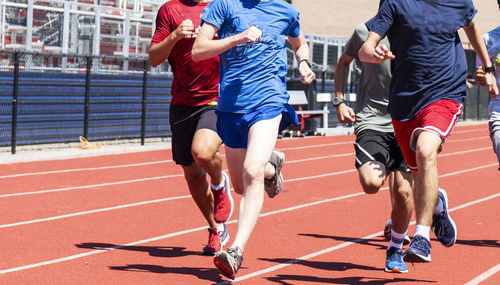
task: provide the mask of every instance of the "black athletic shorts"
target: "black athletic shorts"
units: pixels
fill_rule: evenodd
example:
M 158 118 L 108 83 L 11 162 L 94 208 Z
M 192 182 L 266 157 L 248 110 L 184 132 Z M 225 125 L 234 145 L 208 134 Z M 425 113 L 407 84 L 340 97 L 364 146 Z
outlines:
M 177 164 L 185 166 L 191 165 L 194 161 L 191 151 L 192 143 L 195 132 L 200 129 L 209 129 L 216 132 L 216 123 L 217 119 L 215 113 L 215 105 L 194 106 L 170 105 L 169 119 L 172 136 L 172 149 L 173 159 Z
M 395 138 L 394 133 L 387 133 L 371 130 L 362 130 L 357 136 L 354 144 L 355 152 L 356 152 L 355 163 L 356 168 L 358 168 L 365 163 L 371 161 L 378 161 L 385 165 L 388 173 L 389 173 L 395 170 L 409 171 L 408 167 L 400 148 Z

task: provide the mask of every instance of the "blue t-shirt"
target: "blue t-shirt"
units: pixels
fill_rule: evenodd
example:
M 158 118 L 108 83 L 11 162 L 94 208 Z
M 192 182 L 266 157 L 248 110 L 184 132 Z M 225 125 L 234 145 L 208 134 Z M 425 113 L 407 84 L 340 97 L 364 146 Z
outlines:
M 285 45 L 285 37 L 289 35 L 294 38 L 300 36 L 299 12 L 291 5 L 282 0 L 270 0 L 266 1 L 254 0 L 214 0 L 206 7 L 201 16 L 202 22 L 210 23 L 218 28 L 218 38 L 222 39 L 243 32 L 252 26 L 259 28 L 263 32 L 260 42 L 240 44 L 220 54 L 220 75 L 219 96 L 217 108 L 221 111 L 235 113 L 244 113 L 255 110 L 264 106 L 275 106 L 280 107 L 288 102 L 289 96 L 286 91 L 287 55 Z
M 498 27 L 483 35 L 489 58 L 496 69 L 496 80 L 498 88 L 500 89 L 500 25 Z M 500 96 L 496 96 L 495 99 L 490 101 L 488 109 L 489 113 L 490 120 L 495 120 L 500 122 Z M 481 65 L 481 62 L 477 56 L 476 61 L 477 66 Z
M 465 53 L 456 30 L 468 25 L 475 15 L 476 11 L 471 0 L 387 0 L 381 6 L 377 15 L 366 24 L 369 30 L 388 37 L 395 58 L 392 62 L 392 77 L 390 91 L 389 111 L 393 119 L 403 121 L 411 119 L 427 106 L 441 99 L 449 99 L 462 103 L 466 93 L 466 77 L 467 67 Z

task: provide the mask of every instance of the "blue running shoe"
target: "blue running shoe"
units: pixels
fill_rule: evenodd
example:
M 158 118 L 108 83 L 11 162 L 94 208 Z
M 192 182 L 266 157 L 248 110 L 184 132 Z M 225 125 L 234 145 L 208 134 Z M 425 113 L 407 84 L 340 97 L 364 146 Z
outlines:
M 432 248 L 430 242 L 425 238 L 419 235 L 416 235 L 408 248 L 405 253 L 403 259 L 408 262 L 431 262 L 431 250 Z
M 401 249 L 393 247 L 392 247 L 387 250 L 386 257 L 387 255 L 387 257 L 385 265 L 385 272 L 398 273 L 406 273 L 408 272 L 407 267 L 403 260 L 403 253 Z
M 457 231 L 456 226 L 454 222 L 448 213 L 448 198 L 445 190 L 440 188 L 438 190 L 438 199 L 442 200 L 443 206 L 443 211 L 438 214 L 434 214 L 431 227 L 437 238 L 444 246 L 449 247 L 455 244 L 457 236 Z

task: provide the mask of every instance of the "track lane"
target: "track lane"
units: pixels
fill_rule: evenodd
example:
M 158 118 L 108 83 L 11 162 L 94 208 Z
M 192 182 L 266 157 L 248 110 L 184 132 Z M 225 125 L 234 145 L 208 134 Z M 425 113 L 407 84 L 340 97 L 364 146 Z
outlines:
M 333 182 L 331 176 L 330 179 L 324 179 L 328 182 L 318 182 L 315 180 L 321 180 L 323 179 L 303 180 L 298 180 L 287 182 L 287 188 L 290 183 L 289 192 L 284 192 L 285 195 L 279 196 L 284 198 L 271 203 L 266 199 L 265 210 L 272 210 L 268 208 L 275 208 L 273 207 L 279 208 L 283 207 L 283 204 L 292 203 L 295 198 L 295 202 L 296 200 L 301 198 L 301 195 L 295 195 L 301 192 L 308 191 L 312 191 L 309 189 L 321 189 L 326 188 L 334 182 L 338 189 L 335 189 L 335 194 L 340 194 L 336 192 L 342 192 L 342 189 L 346 189 L 345 193 L 356 192 L 356 186 L 359 186 L 356 177 L 355 172 L 350 173 L 352 174 L 348 174 L 342 175 L 342 179 L 333 179 Z M 166 273 L 163 275 L 169 275 L 171 269 L 167 266 L 158 265 L 158 267 L 148 267 L 121 265 L 115 265 L 115 269 L 110 267 L 104 270 L 114 271 L 112 272 L 119 271 L 119 276 L 123 276 L 128 275 L 129 277 L 134 276 L 142 276 L 144 279 L 144 275 L 149 272 L 149 273 L 159 271 L 155 273 Z M 189 269 L 183 271 L 179 266 L 178 272 L 173 275 L 180 276 L 182 280 L 186 281 L 188 279 L 182 279 L 187 275 L 191 275 L 196 278 L 192 281 L 201 280 L 205 282 L 199 284 L 206 284 L 207 280 L 202 278 L 198 278 L 197 276 L 205 276 L 209 275 L 213 272 L 213 268 L 210 263 L 207 267 L 206 262 L 207 258 L 197 258 L 201 261 L 200 267 L 193 266 L 184 268 L 191 268 L 195 272 L 199 272 L 193 275 L 189 273 L 190 271 Z M 201 246 L 200 241 L 204 241 L 206 238 L 206 234 L 203 230 L 197 231 L 199 232 L 187 235 L 190 237 L 189 240 L 184 239 L 181 237 L 179 237 L 178 246 L 174 247 L 177 251 L 184 246 L 186 248 L 186 243 L 191 244 L 196 244 L 191 252 L 198 251 Z M 301 164 L 307 162 L 305 161 L 303 162 L 296 162 L 297 168 L 291 166 L 296 163 L 292 163 L 287 165 L 285 170 L 287 174 L 292 174 L 297 172 L 295 171 L 300 171 L 298 172 L 302 174 L 304 166 Z M 158 218 L 165 217 L 164 215 L 158 215 L 157 214 L 162 211 L 161 207 L 152 207 L 158 210 L 149 211 L 149 209 L 145 210 L 145 209 L 141 207 L 143 211 L 148 212 L 143 215 L 142 214 L 139 216 L 143 217 L 151 215 L 156 215 L 151 213 L 156 213 Z M 117 216 L 109 219 L 105 217 L 101 217 L 102 219 L 101 221 L 96 223 L 97 228 L 101 228 L 97 225 L 104 223 L 114 223 L 112 221 L 116 219 L 116 221 L 123 219 L 122 215 L 117 215 Z M 311 197 L 308 197 L 308 199 L 317 201 L 322 198 L 322 194 L 330 195 L 332 190 L 326 189 L 325 193 L 321 193 L 317 195 L 316 194 Z M 65 224 L 67 223 L 59 224 L 57 223 L 53 225 L 45 225 L 46 228 L 63 228 L 67 226 L 68 228 L 72 228 L 71 223 Z M 349 163 L 349 167 L 352 162 L 352 157 L 346 156 L 348 160 L 341 160 L 336 164 L 341 164 L 345 166 L 346 163 Z M 134 252 L 142 252 L 139 250 L 136 251 L 132 250 L 122 250 L 120 255 L 125 255 L 125 256 L 130 254 Z M 287 156 L 287 161 L 289 157 L 294 155 L 294 150 L 286 150 Z M 446 164 L 444 167 L 448 169 L 448 162 L 442 162 L 445 157 L 441 158 L 439 163 L 441 167 L 442 164 Z M 140 223 L 140 219 L 130 219 L 130 224 L 133 225 L 136 223 Z M 136 229 L 139 232 L 150 232 L 152 231 L 141 227 Z M 452 142 L 451 138 L 445 147 L 445 151 L 451 148 Z M 385 201 L 387 204 L 387 194 L 375 195 L 378 196 L 383 196 L 381 201 Z M 344 143 L 346 149 L 352 151 L 352 146 L 348 143 Z M 101 258 L 96 256 L 96 262 L 104 264 L 107 262 L 101 260 Z M 449 167 L 454 169 L 457 163 L 455 160 L 450 159 L 450 160 L 453 165 Z M 148 221 L 148 225 L 152 227 L 158 227 L 158 223 L 153 223 Z M 473 154 L 473 160 L 482 159 L 482 155 L 481 157 L 477 157 L 477 153 Z M 101 235 L 101 239 L 106 239 L 112 241 L 113 239 L 108 238 L 106 231 L 104 237 Z M 124 260 L 136 259 L 138 257 L 132 254 L 132 257 L 128 258 L 124 257 Z M 169 246 L 171 241 L 173 241 L 172 244 L 175 245 L 178 243 L 172 239 L 169 238 L 168 240 Z M 198 221 L 198 225 L 202 218 L 198 217 L 194 217 L 191 219 Z M 88 226 L 82 225 L 83 232 L 88 231 Z M 384 222 L 386 214 L 380 214 L 382 222 Z M 348 203 L 345 201 L 357 200 L 357 196 L 354 197 L 356 198 L 346 199 L 344 202 Z M 77 282 L 73 284 L 79 284 L 78 280 L 82 281 L 85 279 L 80 279 L 77 278 L 73 280 Z M 144 264 L 142 265 L 146 265 L 149 263 L 129 263 L 132 264 L 139 265 Z M 298 152 L 307 152 L 307 149 L 311 148 L 304 148 Z M 487 154 L 483 157 L 492 159 L 491 155 Z M 194 242 L 192 241 L 190 242 L 192 234 L 194 236 L 200 236 L 193 238 Z M 317 166 L 312 162 L 313 165 L 308 167 L 313 168 Z M 117 235 L 115 239 L 120 240 L 119 235 Z M 188 254 L 184 257 L 186 258 L 193 255 Z M 117 242 L 114 244 L 123 244 L 123 242 Z M 138 272 L 141 272 L 145 274 L 133 274 Z M 487 184 L 488 179 L 482 179 L 485 180 L 485 184 Z M 377 225 L 377 229 L 378 231 L 381 225 Z M 466 161 L 467 159 L 462 158 L 461 161 Z M 491 167 L 486 170 L 491 172 Z M 440 169 L 440 174 L 445 172 Z M 371 196 L 370 195 L 370 200 L 374 200 L 371 198 L 376 196 Z M 173 266 L 171 271 L 176 271 Z M 50 248 L 51 243 L 49 243 L 47 247 Z M 147 278 L 147 280 L 156 280 L 153 278 L 151 279 Z M 27 236 L 29 235 L 28 230 L 26 230 Z M 289 146 L 284 146 L 278 145 L 284 148 Z M 445 186 L 448 190 L 448 187 L 451 188 L 451 186 Z M 184 203 L 180 208 L 185 207 Z M 22 247 L 21 242 L 18 248 Z M 158 274 L 153 274 L 153 276 L 158 276 Z M 40 233 L 44 232 L 41 228 Z M 69 202 L 74 199 L 68 199 Z M 29 275 L 31 276 L 32 271 L 31 270 Z M 53 276 L 58 276 L 61 274 L 57 274 Z M 316 154 L 313 149 L 312 153 Z M 338 145 L 334 147 L 334 148 L 338 148 Z M 60 267 L 59 263 L 56 267 Z M 86 270 L 84 266 L 82 270 Z M 98 232 L 95 232 L 97 237 Z M 291 211 L 292 214 L 296 212 Z M 172 258 L 168 260 L 175 260 Z M 314 137 L 310 140 L 313 141 Z M 234 224 L 233 227 L 233 231 L 234 233 Z M 250 267 L 251 268 L 253 269 L 253 265 Z M 446 152 L 442 153 L 446 155 Z M 467 156 L 469 154 L 463 154 Z M 306 163 L 312 163 L 310 161 Z M 317 207 L 311 207 L 311 209 Z M 173 226 L 175 228 L 175 222 Z M 382 244 L 386 244 L 383 241 Z M 61 253 L 65 251 L 61 250 Z M 184 255 L 181 252 L 180 255 Z M 146 260 L 149 257 L 145 257 Z M 76 259 L 75 262 L 79 262 Z M 121 280 L 119 277 L 117 280 Z M 135 280 L 134 278 L 129 280 Z M 190 224 L 189 220 L 187 223 Z M 163 253 L 164 251 L 159 250 Z M 358 192 L 360 189 L 358 187 Z M 482 189 L 487 189 L 486 187 Z M 162 256 L 157 256 L 158 258 Z M 170 278 L 166 280 L 171 280 Z M 311 156 L 311 153 L 308 154 Z M 43 242 L 43 239 L 40 240 Z M 482 151 L 486 153 L 488 152 Z M 271 206 L 267 205 L 271 204 Z M 131 214 L 131 216 L 135 214 Z M 54 244 L 58 244 L 57 242 Z M 115 264 L 119 264 L 118 262 Z M 84 284 L 83 282 L 80 284 Z M 470 167 L 470 165 L 467 166 Z M 127 217 L 127 215 L 124 216 Z M 259 223 L 260 226 L 260 220 Z M 58 232 L 61 233 L 61 231 Z M 123 232 L 120 233 L 123 234 Z M 71 237 L 71 235 L 68 236 Z M 292 141 L 294 140 L 289 140 Z M 336 166 L 331 166 L 334 167 Z M 320 171 L 315 171 L 318 172 Z M 190 199 L 185 199 L 188 200 Z M 197 223 L 192 223 L 195 224 Z M 42 236 L 44 235 L 39 235 Z M 161 245 L 160 248 L 161 250 Z M 53 266 L 48 266 L 51 267 Z M 85 280 L 88 281 L 90 280 Z

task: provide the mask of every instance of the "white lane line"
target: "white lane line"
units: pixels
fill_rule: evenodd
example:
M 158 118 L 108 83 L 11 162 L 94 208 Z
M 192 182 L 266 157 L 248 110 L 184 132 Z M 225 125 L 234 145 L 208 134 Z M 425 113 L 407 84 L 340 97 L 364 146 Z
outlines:
M 487 271 L 481 274 L 472 280 L 466 283 L 465 285 L 476 285 L 487 279 L 495 274 L 500 271 L 500 264 L 497 264 L 497 265 L 493 267 Z
M 17 226 L 42 222 L 50 221 L 83 215 L 87 214 L 91 214 L 108 211 L 144 205 L 155 203 L 159 203 L 174 200 L 182 199 L 191 197 L 189 194 L 184 196 L 179 196 L 146 201 L 133 203 L 111 207 L 85 211 L 43 218 L 20 222 L 0 225 L 0 229 Z M 346 170 L 329 173 L 318 175 L 296 178 L 285 180 L 285 182 L 289 182 L 307 180 L 320 178 L 344 174 L 354 172 L 356 172 L 355 168 L 354 169 Z M 333 201 L 361 195 L 365 193 L 361 192 L 360 193 L 352 194 L 335 198 L 320 201 L 308 204 L 297 206 L 297 209 L 310 206 Z M 492 163 L 490 164 L 481 166 L 465 170 L 462 170 L 446 174 L 440 175 L 440 178 L 459 174 L 481 169 L 496 166 L 498 163 Z M 380 189 L 381 191 L 388 189 L 385 187 Z M 292 207 L 291 209 L 296 209 L 296 207 Z
M 138 163 L 130 164 L 124 164 L 108 166 L 97 167 L 81 168 L 75 168 L 58 170 L 37 172 L 31 172 L 15 174 L 5 175 L 0 176 L 0 179 L 3 179 L 19 177 L 35 175 L 44 175 L 53 174 L 74 172 L 89 171 L 100 170 L 121 168 L 141 166 L 158 164 L 169 163 L 173 162 L 173 160 L 163 160 L 157 161 Z M 307 148 L 312 148 L 328 146 L 334 145 L 352 143 L 350 142 L 341 142 L 339 143 L 332 143 L 326 144 L 312 145 L 305 147 L 300 147 L 280 148 L 280 150 L 291 150 Z
M 51 264 L 68 261 L 79 258 L 96 254 L 116 249 L 142 244 L 172 237 L 176 236 L 190 233 L 203 230 L 206 230 L 206 226 L 202 226 L 204 227 L 200 227 L 160 236 L 138 241 L 123 245 L 119 245 L 115 246 L 87 252 L 70 256 L 38 263 L 23 266 L 19 267 L 2 270 L 1 269 L 0 274 L 5 274 L 11 272 L 19 271 Z
M 23 225 L 36 223 L 50 221 L 77 216 L 102 212 L 144 205 L 155 203 L 159 203 L 167 201 L 182 199 L 191 197 L 189 194 L 184 196 L 179 196 L 159 199 L 140 202 L 110 207 L 98 209 L 79 212 L 44 218 L 37 219 L 26 221 L 7 224 L 0 225 L 0 229 L 5 228 Z M 348 170 L 319 175 L 311 176 L 285 180 L 285 182 L 313 179 L 330 176 L 343 174 L 357 171 L 354 169 L 350 169 L 352 170 Z M 318 202 L 320 203 L 329 202 L 331 199 L 326 200 Z M 339 198 L 341 199 L 353 196 L 351 195 L 345 196 Z M 353 194 L 356 196 L 364 193 Z M 310 205 L 315 205 L 319 203 L 316 202 Z
M 122 168 L 133 167 L 151 165 L 157 164 L 170 163 L 174 160 L 159 160 L 161 161 L 156 161 L 128 164 L 124 164 L 98 167 L 78 168 L 64 169 L 58 170 L 35 172 L 31 172 L 15 174 L 5 175 L 0 176 L 0 179 L 5 179 L 19 177 L 35 175 L 48 175 L 53 174 L 75 172 L 100 170 Z M 281 150 L 297 150 L 309 148 L 317 148 L 321 147 L 338 145 L 347 144 L 352 144 L 352 141 L 348 141 L 346 142 L 340 142 L 323 144 L 311 145 L 300 147 L 278 148 Z M 485 138 L 489 138 L 489 136 L 481 136 L 483 137 L 472 138 L 453 140 L 449 140 L 448 143 L 460 142 L 469 141 L 474 141 Z M 339 156 L 348 155 L 346 154 L 340 154 Z
M 201 227 L 168 234 L 156 237 L 146 239 L 126 244 L 99 250 L 95 250 L 84 253 L 69 256 L 57 259 L 37 263 L 13 268 L 0 270 L 0 274 L 18 271 L 71 260 L 86 256 L 92 255 L 104 252 L 129 246 L 143 244 L 154 241 L 185 234 L 203 230 L 206 230 L 206 226 L 201 226 Z M 259 217 L 263 217 L 294 210 L 329 202 L 357 196 L 365 195 L 364 191 L 359 193 L 351 194 L 310 203 L 291 207 L 284 209 L 261 214 Z M 449 210 L 450 212 L 472 205 L 492 199 L 500 196 L 500 192 L 491 196 L 467 203 Z M 354 243 L 356 241 L 351 241 L 335 246 L 336 249 L 345 247 Z M 368 239 L 371 237 L 380 235 L 383 232 L 379 232 L 360 239 L 358 240 Z M 236 223 L 236 220 L 232 220 L 225 223 L 230 224 Z M 488 166 L 480 166 L 473 169 L 481 169 Z M 329 252 L 334 250 L 325 249 L 324 251 Z M 380 190 L 385 190 L 389 187 L 385 187 Z M 315 255 L 311 257 L 318 256 L 313 254 L 307 255 L 308 256 Z M 282 264 L 280 268 L 287 266 Z M 453 174 L 445 174 L 448 176 Z M 245 278 L 243 276 L 238 278 Z M 490 164 L 496 166 L 496 164 Z M 415 222 L 409 223 L 414 224 Z
M 355 154 L 354 152 L 350 152 L 350 153 L 337 154 L 331 155 L 314 157 L 310 158 L 293 160 L 294 161 L 286 161 L 286 164 L 291 164 L 296 163 L 309 161 L 316 160 L 332 158 L 340 157 L 351 156 Z
M 438 157 L 444 157 L 448 156 L 461 154 L 474 152 L 486 150 L 492 150 L 493 152 L 493 148 L 490 146 L 486 147 L 485 147 L 473 149 L 461 151 L 451 153 L 447 153 L 438 155 Z
M 456 128 L 453 132 L 452 130 L 452 134 L 459 133 L 466 133 L 473 132 L 486 131 L 488 130 L 488 126 L 487 123 L 483 125 L 485 127 L 476 129 L 462 130 L 456 130 Z
M 248 279 L 255 277 L 274 271 L 278 270 L 315 257 L 338 250 L 357 243 L 382 235 L 383 231 L 378 232 L 361 238 L 355 239 L 351 241 L 342 243 L 338 245 L 328 248 L 300 257 L 293 259 L 287 261 L 274 266 L 270 267 L 245 275 L 238 277 L 233 281 L 228 280 L 221 282 L 217 283 L 216 285 L 230 284 Z
M 0 199 L 4 198 L 20 196 L 31 195 L 74 190 L 87 189 L 96 187 L 100 187 L 118 185 L 124 184 L 141 182 L 153 180 L 164 179 L 178 177 L 183 177 L 183 174 L 175 174 L 173 175 L 152 177 L 129 180 L 88 185 L 67 187 L 61 188 L 51 189 L 35 191 L 14 193 L 4 194 L 0 194 Z M 349 153 L 339 154 L 302 159 L 288 161 L 285 163 L 290 164 L 309 161 L 325 159 L 339 157 L 344 157 L 349 156 L 355 154 L 352 152 Z M 450 153 L 439 155 L 439 157 L 443 157 L 478 151 L 489 150 L 492 148 L 490 147 L 484 147 L 475 149 Z M 330 173 L 326 174 L 320 175 L 316 177 L 321 177 L 335 175 L 334 173 Z M 294 181 L 293 179 L 286 181 Z
M 0 176 L 0 179 L 19 177 L 35 175 L 42 175 L 73 172 L 85 171 L 89 171 L 120 168 L 128 167 L 132 167 L 150 165 L 166 163 L 174 162 L 171 160 L 162 160 L 160 161 L 144 162 L 142 163 L 126 164 L 109 166 L 95 167 L 84 168 L 68 169 L 48 171 L 23 173 L 7 175 Z
M 458 139 L 454 140 L 454 139 L 447 140 L 446 144 L 447 143 L 454 142 L 463 142 L 472 141 L 476 141 L 480 139 L 488 139 L 491 137 L 487 136 L 481 136 L 479 137 L 475 137 L 463 139 Z
M 439 174 L 439 178 L 442 178 L 454 175 L 465 173 L 468 173 L 466 172 L 477 170 L 494 166 L 497 166 L 498 163 L 492 163 L 485 165 L 472 168 L 471 168 L 464 170 L 456 171 L 451 173 L 440 175 Z
M 102 187 L 109 186 L 125 184 L 141 182 L 155 180 L 171 178 L 178 177 L 182 177 L 184 174 L 174 174 L 176 175 L 171 175 L 154 177 L 144 178 L 129 180 L 113 182 L 97 184 L 78 186 L 61 188 L 44 190 L 25 192 L 5 194 L 0 194 L 0 198 L 4 198 L 29 195 L 40 194 L 55 192 L 67 191 L 85 189 Z
M 341 249 L 354 244 L 382 235 L 384 231 L 382 231 L 360 238 L 331 247 L 322 250 L 300 257 L 284 262 L 280 264 L 241 276 L 232 281 L 227 280 L 216 284 L 220 285 L 229 284 L 240 281 L 255 277 L 274 271 L 278 270 L 303 261 L 328 253 L 332 252 L 336 250 Z M 460 209 L 493 199 L 499 197 L 500 197 L 500 193 L 496 193 L 496 194 L 480 199 L 463 204 L 448 210 L 448 212 L 453 212 Z M 479 276 L 475 279 L 466 284 L 477 284 L 487 278 L 494 274 L 500 270 L 500 264 Z M 484 278 L 475 283 L 470 283 L 479 278 Z M 413 221 L 408 225 L 413 225 L 417 222 Z M 386 189 L 389 187 L 385 187 Z
M 281 151 L 290 150 L 299 150 L 312 148 L 316 148 L 328 146 L 342 145 L 347 144 L 351 144 L 352 146 L 353 141 L 344 141 L 346 142 L 341 142 L 329 143 L 321 144 L 309 145 L 297 147 L 290 147 L 286 148 L 277 147 L 277 149 Z
M 5 228 L 37 223 L 56 220 L 66 218 L 102 212 L 120 209 L 138 206 L 169 201 L 174 200 L 182 199 L 192 197 L 189 195 L 181 196 L 165 198 L 134 203 L 121 205 L 110 207 L 98 209 L 79 212 L 50 217 L 37 219 L 26 221 L 0 225 L 0 229 Z

